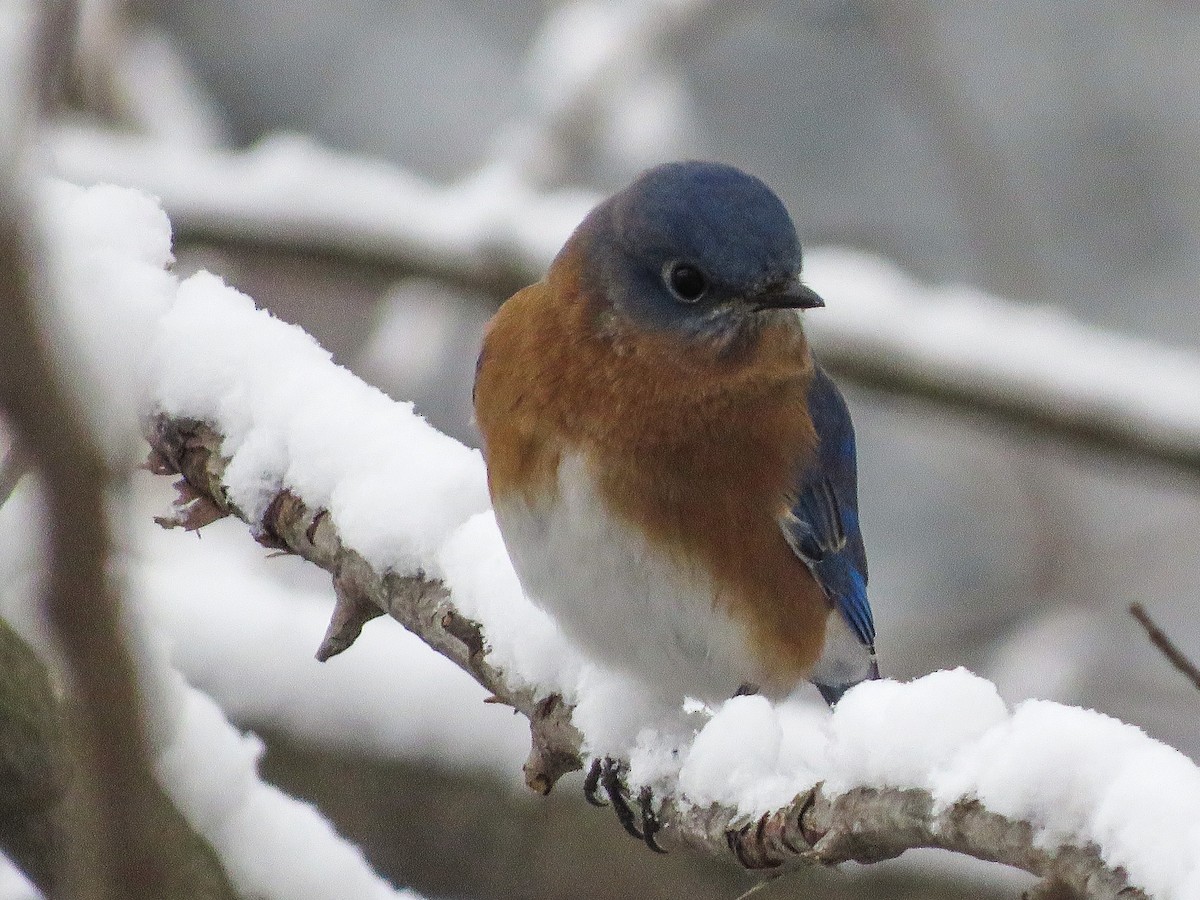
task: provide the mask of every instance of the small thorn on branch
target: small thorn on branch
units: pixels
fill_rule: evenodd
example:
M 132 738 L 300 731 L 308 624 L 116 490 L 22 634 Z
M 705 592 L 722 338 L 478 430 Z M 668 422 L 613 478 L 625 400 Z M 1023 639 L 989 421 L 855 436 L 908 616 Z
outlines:
M 315 544 L 317 537 L 317 531 L 321 524 L 328 519 L 328 511 L 324 509 L 320 509 L 313 517 L 311 522 L 305 531 L 305 538 L 311 544 Z
M 318 661 L 324 662 L 347 649 L 352 645 L 367 622 L 385 613 L 382 609 L 365 599 L 357 592 L 348 588 L 341 575 L 335 575 L 333 582 L 336 598 L 336 602 L 327 631 L 315 655 Z
M 1200 690 L 1200 670 L 1171 640 L 1152 619 L 1140 603 L 1130 604 L 1129 613 L 1142 625 L 1151 641 L 1173 665 L 1176 669 L 1189 678 L 1196 688 Z

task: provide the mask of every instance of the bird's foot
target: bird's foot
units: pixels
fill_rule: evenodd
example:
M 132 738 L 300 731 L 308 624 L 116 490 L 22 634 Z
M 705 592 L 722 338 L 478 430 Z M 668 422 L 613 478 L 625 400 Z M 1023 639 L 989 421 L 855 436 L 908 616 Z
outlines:
M 627 765 L 610 757 L 593 759 L 584 784 L 584 794 L 588 802 L 597 806 L 607 805 L 600 795 L 602 789 L 623 828 L 632 836 L 643 842 L 651 849 L 659 853 L 667 852 L 657 843 L 656 836 L 662 826 L 653 810 L 652 795 L 650 787 L 643 787 L 638 796 L 638 811 L 641 817 L 641 827 L 637 821 L 638 816 L 630 804 L 623 778 Z
M 606 762 L 611 762 L 611 760 L 596 758 L 592 760 L 584 782 L 584 791 L 585 799 L 592 805 L 600 807 L 608 805 L 605 800 L 599 797 L 598 791 L 602 777 L 603 768 Z

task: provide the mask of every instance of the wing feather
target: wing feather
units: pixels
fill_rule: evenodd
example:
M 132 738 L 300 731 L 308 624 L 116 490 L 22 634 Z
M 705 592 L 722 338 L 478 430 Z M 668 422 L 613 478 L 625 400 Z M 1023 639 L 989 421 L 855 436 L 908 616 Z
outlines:
M 796 477 L 793 502 L 780 520 L 780 526 L 793 551 L 809 568 L 860 642 L 873 649 L 875 631 L 872 613 L 867 596 L 867 564 L 858 518 L 856 458 L 853 427 L 843 398 L 831 379 L 818 366 L 809 391 L 809 407 L 819 442 L 816 456 Z

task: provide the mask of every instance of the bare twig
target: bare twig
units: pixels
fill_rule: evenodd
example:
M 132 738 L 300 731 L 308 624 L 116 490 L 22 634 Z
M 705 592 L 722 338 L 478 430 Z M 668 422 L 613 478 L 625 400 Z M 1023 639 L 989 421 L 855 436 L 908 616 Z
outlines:
M 145 740 L 133 663 L 121 636 L 120 615 L 105 569 L 111 543 L 103 499 L 110 475 L 75 403 L 61 385 L 40 337 L 32 306 L 34 257 L 21 219 L 7 214 L 0 226 L 0 269 L 7 273 L 0 295 L 0 316 L 6 324 L 0 331 L 0 403 L 13 425 L 42 488 L 50 530 L 47 550 L 49 574 L 42 598 L 57 640 L 71 668 L 72 687 L 80 706 L 80 739 L 92 773 L 96 820 L 92 837 L 102 877 L 109 882 L 84 896 L 159 897 L 157 867 L 144 797 L 153 783 L 145 757 Z
M 832 795 L 819 786 L 772 813 L 748 822 L 736 809 L 719 805 L 698 808 L 671 788 L 658 793 L 662 841 L 733 861 L 747 869 L 776 871 L 799 865 L 832 865 L 849 860 L 872 862 L 894 857 L 913 847 L 937 847 L 1015 866 L 1070 886 L 1080 896 L 1137 900 L 1147 895 L 1129 884 L 1123 871 L 1106 865 L 1095 846 L 1047 848 L 1037 841 L 1033 824 L 1000 816 L 968 798 L 939 809 L 927 791 L 867 788 Z M 458 611 L 444 585 L 423 575 L 375 572 L 358 553 L 343 544 L 331 515 L 285 490 L 276 495 L 260 521 L 252 521 L 229 498 L 223 479 L 228 461 L 221 456 L 222 435 L 206 423 L 159 415 L 147 423 L 154 472 L 180 472 L 186 480 L 185 506 L 193 506 L 197 495 L 207 496 L 220 510 L 247 520 L 260 542 L 298 554 L 333 573 L 338 601 L 335 622 L 352 622 L 350 630 L 331 628 L 344 638 L 362 623 L 363 611 L 372 606 L 387 612 L 478 681 L 498 699 L 530 718 L 533 744 L 526 768 L 526 783 L 545 794 L 562 774 L 580 767 L 581 735 L 572 722 L 572 708 L 556 694 L 541 694 L 528 687 L 514 687 L 508 674 L 492 663 L 483 627 Z M 323 645 L 321 654 L 346 648 L 345 639 L 333 646 Z
M 1138 603 L 1132 603 L 1129 608 L 1130 614 L 1142 625 L 1151 641 L 1170 662 L 1174 667 L 1188 678 L 1196 688 L 1200 690 L 1200 670 L 1171 640 L 1152 619 L 1142 605 Z
M 74 56 L 80 13 L 80 3 L 76 0 L 43 0 L 40 11 L 40 18 L 37 23 L 38 44 L 35 62 L 33 90 L 36 109 L 40 112 L 52 110 L 57 104 L 64 89 Z
M 227 143 L 228 131 L 220 111 L 208 96 L 187 61 L 164 31 L 136 15 L 129 0 L 91 0 L 83 5 L 73 57 L 73 99 L 89 113 L 111 123 L 170 142 L 195 146 L 219 146 Z

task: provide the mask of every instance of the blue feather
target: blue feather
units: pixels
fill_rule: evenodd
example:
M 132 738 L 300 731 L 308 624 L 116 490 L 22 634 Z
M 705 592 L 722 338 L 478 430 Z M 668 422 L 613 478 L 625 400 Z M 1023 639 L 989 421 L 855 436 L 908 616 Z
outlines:
M 856 454 L 853 427 L 843 398 L 831 379 L 817 366 L 808 395 L 808 406 L 819 441 L 816 456 L 796 477 L 794 500 L 789 511 L 781 520 L 780 525 L 793 550 L 805 563 L 862 644 L 873 649 L 875 629 L 867 594 L 867 563 L 859 523 L 857 500 Z

